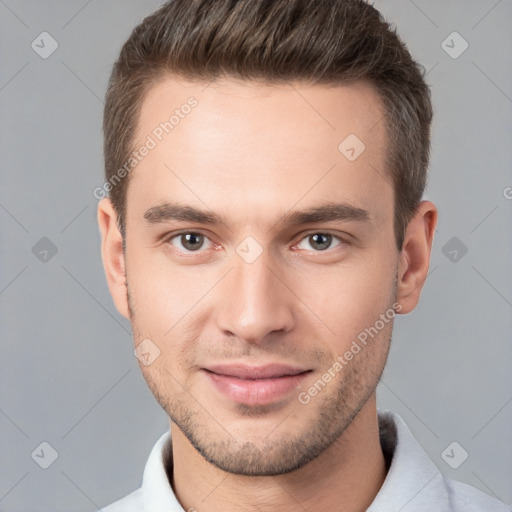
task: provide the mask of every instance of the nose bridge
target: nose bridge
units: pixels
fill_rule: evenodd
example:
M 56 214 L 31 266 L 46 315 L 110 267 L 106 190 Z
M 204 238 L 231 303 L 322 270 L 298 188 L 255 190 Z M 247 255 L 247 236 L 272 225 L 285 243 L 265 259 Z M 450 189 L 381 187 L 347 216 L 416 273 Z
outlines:
M 247 341 L 254 342 L 261 341 L 268 333 L 281 330 L 285 331 L 291 328 L 293 321 L 293 315 L 291 299 L 292 295 L 278 277 L 279 271 L 272 262 L 267 252 L 263 251 L 255 260 L 245 259 L 243 252 L 233 255 L 233 266 L 232 270 L 222 284 L 222 288 L 217 295 L 217 317 L 218 327 L 226 333 L 231 333 Z

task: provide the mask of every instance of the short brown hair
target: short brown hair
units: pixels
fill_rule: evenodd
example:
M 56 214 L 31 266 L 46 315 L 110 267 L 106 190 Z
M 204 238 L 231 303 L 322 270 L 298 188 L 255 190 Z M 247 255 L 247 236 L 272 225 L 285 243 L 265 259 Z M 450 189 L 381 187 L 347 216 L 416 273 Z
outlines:
M 148 89 L 164 76 L 171 74 L 191 80 L 210 81 L 223 77 L 272 83 L 295 81 L 333 86 L 361 80 L 369 82 L 376 87 L 386 111 L 384 120 L 388 137 L 386 165 L 393 182 L 395 199 L 394 227 L 397 249 L 401 250 L 407 226 L 421 200 L 425 188 L 430 148 L 430 128 L 433 114 L 429 89 L 424 79 L 425 71 L 413 58 L 395 31 L 374 7 L 362 0 L 170 0 L 136 27 L 124 45 L 114 66 L 107 90 L 103 122 L 105 171 L 106 181 L 112 180 L 133 151 L 141 107 Z M 125 239 L 126 193 L 129 181 L 129 176 L 108 190 L 118 217 L 118 225 Z

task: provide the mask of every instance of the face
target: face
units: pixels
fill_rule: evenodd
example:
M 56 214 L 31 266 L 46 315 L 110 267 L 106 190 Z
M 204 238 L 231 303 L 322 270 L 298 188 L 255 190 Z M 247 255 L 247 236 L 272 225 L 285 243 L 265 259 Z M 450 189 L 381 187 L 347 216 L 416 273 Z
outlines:
M 386 139 L 382 107 L 376 92 L 366 83 L 338 87 L 247 84 L 228 80 L 208 85 L 182 82 L 167 77 L 152 88 L 143 102 L 135 147 L 155 143 L 132 172 L 127 197 L 125 269 L 135 347 L 144 341 L 150 364 L 138 363 L 156 399 L 198 452 L 219 468 L 236 474 L 275 475 L 293 471 L 321 454 L 336 441 L 373 394 L 384 367 L 390 343 L 396 297 L 398 255 L 393 232 L 394 193 L 384 166 Z M 161 126 L 176 112 L 172 128 Z

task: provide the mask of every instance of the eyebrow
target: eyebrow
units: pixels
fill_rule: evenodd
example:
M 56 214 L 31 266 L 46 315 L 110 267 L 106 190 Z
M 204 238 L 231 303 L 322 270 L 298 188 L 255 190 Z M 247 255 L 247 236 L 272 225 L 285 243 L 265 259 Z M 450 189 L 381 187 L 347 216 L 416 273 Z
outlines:
M 370 214 L 365 210 L 346 203 L 329 203 L 300 211 L 283 214 L 278 222 L 288 226 L 295 226 L 304 224 L 328 222 L 329 221 L 370 221 Z M 201 210 L 193 207 L 171 203 L 164 203 L 150 208 L 144 213 L 144 218 L 150 225 L 163 223 L 170 220 L 196 222 L 202 224 L 206 224 L 217 225 L 221 224 L 228 225 L 227 219 L 223 216 L 214 212 Z

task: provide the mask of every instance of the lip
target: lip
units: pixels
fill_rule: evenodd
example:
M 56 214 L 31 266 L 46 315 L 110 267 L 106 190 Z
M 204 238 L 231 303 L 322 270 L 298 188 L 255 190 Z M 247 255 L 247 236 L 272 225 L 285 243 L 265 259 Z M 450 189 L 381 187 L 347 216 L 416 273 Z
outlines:
M 269 364 L 262 366 L 232 365 L 215 365 L 204 369 L 205 374 L 215 388 L 232 401 L 249 405 L 267 405 L 284 398 L 300 383 L 311 370 L 280 364 Z

